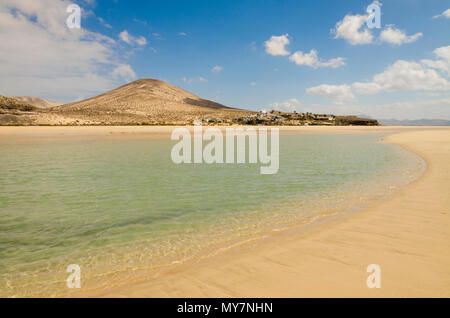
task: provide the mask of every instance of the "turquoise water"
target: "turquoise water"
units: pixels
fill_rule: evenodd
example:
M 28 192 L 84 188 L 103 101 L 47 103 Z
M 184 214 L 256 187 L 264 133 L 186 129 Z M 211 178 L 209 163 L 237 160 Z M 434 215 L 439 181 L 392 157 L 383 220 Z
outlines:
M 297 224 L 307 224 L 322 217 L 355 209 L 374 199 L 381 197 L 414 179 L 420 169 L 420 159 L 399 147 L 379 142 L 380 135 L 280 135 L 280 168 L 277 175 L 259 175 L 259 165 L 194 164 L 174 165 L 169 156 L 174 142 L 167 139 L 151 139 L 53 140 L 6 142 L 0 142 L 0 296 L 53 296 L 68 293 L 65 283 L 67 265 L 79 264 L 82 270 L 83 289 L 108 287 L 133 279 L 153 277 L 172 265 L 207 257 L 227 248 L 264 237 L 275 231 Z

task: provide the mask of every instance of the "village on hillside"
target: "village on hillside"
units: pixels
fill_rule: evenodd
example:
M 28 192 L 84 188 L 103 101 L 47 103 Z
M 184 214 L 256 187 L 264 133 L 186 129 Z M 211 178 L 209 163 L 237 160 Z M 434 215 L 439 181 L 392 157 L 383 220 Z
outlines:
M 269 111 L 262 110 L 258 113 L 236 118 L 227 121 L 219 118 L 207 117 L 202 120 L 206 125 L 229 124 L 251 125 L 284 126 L 299 126 L 322 125 L 329 126 L 352 125 L 361 125 L 374 126 L 379 125 L 378 121 L 373 119 L 363 118 L 355 116 L 336 116 L 332 114 L 299 113 L 295 111 L 291 113 L 273 110 Z

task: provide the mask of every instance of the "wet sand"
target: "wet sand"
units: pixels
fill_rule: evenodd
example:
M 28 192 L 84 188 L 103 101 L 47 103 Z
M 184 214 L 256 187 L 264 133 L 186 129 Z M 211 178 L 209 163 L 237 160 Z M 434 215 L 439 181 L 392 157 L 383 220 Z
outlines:
M 170 136 L 175 126 L 0 126 L 0 140 L 38 139 L 53 138 L 150 138 L 165 137 Z M 448 131 L 450 128 L 440 127 L 404 127 L 382 126 L 370 126 L 366 127 L 360 126 L 304 126 L 300 127 L 290 126 L 273 127 L 269 126 L 247 126 L 254 128 L 280 128 L 281 133 L 346 134 L 363 134 L 370 133 L 389 134 L 402 131 L 406 131 L 430 129 L 434 130 L 437 129 Z M 223 130 L 229 128 L 246 127 L 246 126 L 217 126 Z M 178 126 L 187 128 L 193 131 L 193 126 Z M 205 129 L 211 126 L 204 126 Z

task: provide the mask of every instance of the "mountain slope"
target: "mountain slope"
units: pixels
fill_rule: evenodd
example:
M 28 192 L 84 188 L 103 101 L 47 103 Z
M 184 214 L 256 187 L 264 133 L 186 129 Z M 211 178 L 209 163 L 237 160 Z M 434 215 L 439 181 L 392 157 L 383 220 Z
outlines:
M 33 124 L 36 114 L 37 108 L 27 103 L 22 102 L 17 100 L 13 98 L 7 97 L 0 95 L 0 125 L 28 125 Z
M 4 96 L 0 95 L 0 109 L 3 113 L 10 112 L 28 112 L 32 111 L 36 109 L 35 107 L 25 102 L 20 101 L 14 98 Z
M 197 119 L 209 117 L 228 119 L 248 115 L 252 112 L 228 107 L 199 97 L 182 89 L 162 81 L 151 79 L 141 79 L 125 85 L 101 95 L 85 100 L 52 108 L 51 112 L 65 117 L 76 118 L 84 122 L 106 124 L 185 124 Z
M 39 108 L 49 108 L 57 106 L 62 105 L 62 103 L 55 102 L 46 100 L 46 99 L 41 98 L 33 96 L 14 96 L 10 97 L 13 98 L 21 102 L 26 103 Z

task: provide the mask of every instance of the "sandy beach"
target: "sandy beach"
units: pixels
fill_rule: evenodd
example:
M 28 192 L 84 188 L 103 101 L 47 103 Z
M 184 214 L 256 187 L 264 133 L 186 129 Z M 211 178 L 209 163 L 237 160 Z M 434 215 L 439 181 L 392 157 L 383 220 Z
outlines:
M 300 230 L 290 230 L 249 246 L 234 249 L 191 265 L 177 266 L 167 273 L 151 280 L 134 282 L 106 291 L 83 293 L 76 296 L 97 297 L 450 297 L 450 172 L 449 168 L 450 148 L 450 128 L 434 127 L 285 127 L 280 130 L 286 133 L 336 134 L 383 133 L 390 135 L 383 140 L 403 147 L 421 156 L 427 163 L 426 171 L 420 178 L 387 198 L 376 202 L 361 211 L 347 214 Z M 0 140 L 7 140 L 43 138 L 132 137 L 166 136 L 170 134 L 172 127 L 0 127 Z M 371 264 L 378 264 L 381 268 L 381 288 L 369 289 L 366 284 L 367 268 Z
M 102 298 L 144 298 L 159 311 L 207 314 L 230 312 L 272 312 L 272 304 L 251 301 L 255 299 L 293 298 L 288 303 L 301 314 L 301 298 L 433 298 L 450 298 L 450 41 L 450 1 L 250 1 L 132 1 L 0 0 L 0 225 L 0 299 Z M 197 306 L 188 304 L 191 298 L 203 300 Z M 223 300 L 221 307 L 207 298 Z M 238 305 L 229 299 L 248 299 Z M 188 299 L 177 303 L 160 299 Z

